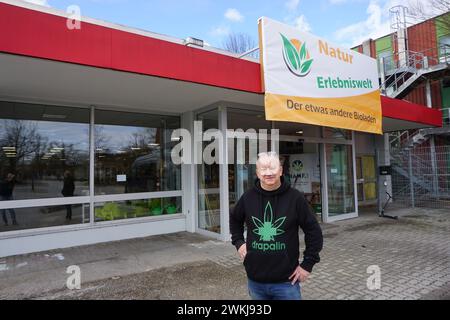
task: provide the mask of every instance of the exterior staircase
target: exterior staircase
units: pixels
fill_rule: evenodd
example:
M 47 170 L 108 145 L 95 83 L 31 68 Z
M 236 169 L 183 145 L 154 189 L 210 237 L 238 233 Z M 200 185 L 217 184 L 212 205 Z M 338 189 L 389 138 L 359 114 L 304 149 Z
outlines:
M 402 99 L 416 87 L 425 81 L 429 80 L 438 79 L 450 75 L 450 45 L 442 45 L 437 50 L 428 50 L 421 52 L 416 52 L 409 50 L 397 53 L 387 57 L 382 58 L 380 65 L 382 77 L 381 88 L 381 93 L 392 98 Z
M 390 133 L 390 155 L 393 185 L 393 194 L 395 198 L 408 202 L 414 206 L 422 198 L 428 200 L 441 197 L 442 193 L 449 194 L 447 190 L 440 190 L 439 178 L 437 175 L 435 162 L 433 168 L 430 148 L 426 142 L 434 135 L 450 135 L 450 109 L 442 109 L 444 126 L 440 128 L 430 128 Z M 429 50 L 421 52 L 404 51 L 382 59 L 380 68 L 382 81 L 381 90 L 382 94 L 390 97 L 399 99 L 403 98 L 416 87 L 425 81 L 442 78 L 450 74 L 450 46 L 444 45 L 433 51 Z
M 436 207 L 439 208 L 450 205 L 450 147 L 441 147 L 433 152 L 428 141 L 435 134 L 434 129 L 422 129 L 414 131 L 409 131 L 390 133 L 390 155 L 392 178 L 393 201 L 408 206 Z
M 391 167 L 394 172 L 402 177 L 412 181 L 412 182 L 428 192 L 433 192 L 433 183 L 424 178 L 423 174 L 429 174 L 430 163 L 413 152 L 411 152 L 414 148 L 419 146 L 424 142 L 429 139 L 429 136 L 423 133 L 419 130 L 411 136 L 407 136 L 403 141 L 399 140 L 400 144 L 396 143 L 397 139 L 401 139 L 402 135 L 408 135 L 407 130 L 398 136 L 394 136 L 390 141 L 391 142 L 390 149 L 390 155 Z M 408 170 L 410 166 L 412 170 Z
M 434 136 L 450 135 L 450 109 L 442 109 L 444 126 L 440 128 L 431 128 L 389 133 L 392 192 L 393 202 L 408 207 L 422 206 L 426 207 L 449 208 L 450 202 L 450 146 L 436 146 Z M 409 12 L 405 6 L 395 6 L 389 10 L 391 15 L 391 28 L 394 42 L 400 52 L 380 58 L 379 65 L 381 93 L 386 96 L 398 99 L 403 99 L 418 86 L 426 84 L 427 104 L 431 108 L 431 81 L 450 76 L 450 45 L 444 45 L 419 52 L 408 50 L 407 31 Z

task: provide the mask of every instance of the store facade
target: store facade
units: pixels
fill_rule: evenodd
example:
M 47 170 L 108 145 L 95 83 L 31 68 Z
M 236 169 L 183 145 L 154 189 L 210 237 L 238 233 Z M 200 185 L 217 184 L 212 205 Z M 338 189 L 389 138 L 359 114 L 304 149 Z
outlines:
M 251 149 L 251 130 L 267 133 L 267 150 L 278 150 L 282 159 L 285 179 L 304 193 L 320 220 L 327 222 L 357 217 L 360 204 L 374 204 L 383 200 L 385 188 L 389 188 L 389 177 L 379 177 L 378 166 L 390 164 L 385 136 L 296 123 L 265 121 L 259 63 L 210 48 L 191 47 L 183 41 L 84 18 L 80 30 L 67 30 L 65 13 L 15 1 L 0 1 L 0 123 L 0 171 L 2 182 L 9 173 L 15 174 L 15 182 L 12 198 L 1 198 L 0 207 L 8 225 L 0 225 L 0 257 L 9 255 L 184 231 L 196 232 L 222 240 L 229 240 L 228 214 L 244 191 L 252 186 L 255 175 L 254 154 Z M 192 133 L 199 123 L 204 134 L 209 129 L 216 130 L 224 139 L 215 141 L 217 163 L 196 163 L 192 154 L 190 163 L 175 164 L 170 153 L 181 141 L 173 132 L 181 127 Z M 385 132 L 408 128 L 440 126 L 440 112 L 383 97 L 383 125 Z M 198 141 L 190 141 L 191 148 L 199 147 L 202 152 L 211 147 L 212 140 Z M 245 161 L 236 161 L 243 154 Z M 12 224 L 14 215 L 18 225 Z

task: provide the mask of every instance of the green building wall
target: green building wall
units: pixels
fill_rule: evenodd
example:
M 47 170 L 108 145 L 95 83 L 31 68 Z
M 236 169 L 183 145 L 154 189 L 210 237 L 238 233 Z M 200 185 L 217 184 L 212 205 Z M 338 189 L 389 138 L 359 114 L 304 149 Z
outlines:
M 378 57 L 380 53 L 389 51 L 388 52 L 392 53 L 392 45 L 391 36 L 389 35 L 382 38 L 380 38 L 375 41 L 375 45 L 377 56 Z
M 447 14 L 436 18 L 435 22 L 436 28 L 437 44 L 441 44 L 444 37 L 449 37 L 450 35 L 450 30 L 448 26 L 448 21 L 447 23 L 447 27 L 445 23 L 443 23 L 444 19 L 449 20 L 450 18 L 450 13 L 447 13 Z M 441 87 L 442 107 L 445 108 L 450 108 L 450 87 L 444 87 L 443 85 L 443 81 L 441 81 Z

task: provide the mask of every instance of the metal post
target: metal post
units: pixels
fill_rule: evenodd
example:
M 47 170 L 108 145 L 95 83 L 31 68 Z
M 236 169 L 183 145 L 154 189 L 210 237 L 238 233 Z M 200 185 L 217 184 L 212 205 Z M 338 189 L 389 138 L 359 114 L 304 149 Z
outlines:
M 322 221 L 326 223 L 327 223 L 329 219 L 328 198 L 328 184 L 327 167 L 326 144 L 324 143 L 320 143 L 319 145 L 320 151 L 321 179 L 321 183 L 322 205 Z
M 254 48 L 253 48 L 245 52 L 238 56 L 240 58 L 242 58 L 260 49 L 258 48 L 260 47 L 256 47 Z
M 218 111 L 218 118 L 219 128 L 218 128 L 221 133 L 223 138 L 220 144 L 219 148 L 220 152 L 219 151 L 220 163 L 219 167 L 220 177 L 220 207 L 221 239 L 224 241 L 229 241 L 231 238 L 229 227 L 229 192 L 228 169 L 228 150 L 227 145 L 228 141 L 227 132 L 227 108 L 224 106 L 219 106 Z
M 411 150 L 408 150 L 409 164 L 408 163 L 409 170 L 410 188 L 411 203 L 411 207 L 415 208 L 415 202 L 414 187 L 413 176 L 412 163 Z
M 429 67 L 429 65 L 428 56 L 423 56 L 423 61 L 422 68 L 424 69 L 428 69 Z M 427 83 L 429 81 L 428 79 Z
M 381 198 L 382 192 L 381 179 L 379 167 L 380 167 L 380 159 L 379 150 L 377 146 L 375 146 L 375 153 L 376 173 L 376 177 L 377 181 L 376 183 L 377 187 L 377 191 L 378 195 L 377 198 L 377 202 L 378 212 L 381 213 L 382 207 L 382 203 Z
M 182 188 L 183 192 L 182 201 L 182 205 L 183 211 L 186 217 L 186 231 L 193 233 L 196 229 L 196 217 L 197 213 L 196 206 L 198 200 L 197 193 L 198 188 L 196 182 L 196 165 L 193 160 L 194 154 L 195 153 L 191 152 L 190 163 L 182 164 L 181 168 L 182 176 Z M 181 120 L 182 128 L 187 129 L 191 134 L 193 131 L 194 115 L 192 111 L 181 114 Z M 189 141 L 189 145 L 193 151 L 193 144 L 192 139 Z
M 357 189 L 356 170 L 356 152 L 355 145 L 356 147 L 355 138 L 355 131 L 352 131 L 351 134 L 352 140 L 352 144 L 351 146 L 352 150 L 351 155 L 352 153 L 353 175 L 353 179 L 354 197 L 354 201 L 355 211 L 356 215 L 359 215 L 359 207 Z
M 433 134 L 430 139 L 430 153 L 431 159 L 432 171 L 433 183 L 432 181 L 433 189 L 433 195 L 437 196 L 439 192 L 437 174 L 437 162 L 435 144 L 435 138 Z
M 382 160 L 384 164 L 384 165 L 389 166 L 391 165 L 391 146 L 389 142 L 389 134 L 384 134 L 383 139 L 383 153 Z M 392 183 L 392 177 L 390 176 L 386 176 L 385 179 L 388 185 L 386 186 L 385 187 L 385 192 L 387 192 L 390 194 L 394 193 L 393 192 Z
M 437 163 L 435 145 L 435 138 L 433 134 L 430 139 L 430 154 L 431 158 L 432 174 L 432 189 L 433 195 L 437 195 L 439 191 L 438 190 L 437 168 Z M 431 84 L 431 81 L 428 79 L 427 78 L 426 87 L 426 96 L 427 106 L 428 108 L 432 108 Z
M 432 104 L 431 87 L 431 81 L 428 79 L 427 78 L 426 85 L 426 98 L 427 106 L 428 108 L 432 108 Z
M 95 142 L 95 107 L 91 105 L 90 112 L 90 154 L 89 179 L 90 180 L 89 184 L 89 188 L 90 204 L 89 208 L 90 216 L 90 224 L 93 225 L 95 221 L 94 195 L 95 191 L 94 189 L 95 171 L 95 147 L 96 149 Z M 84 217 L 84 212 L 83 215 Z
M 380 74 L 382 87 L 381 89 L 384 94 L 386 94 L 386 82 L 385 84 L 386 79 L 385 75 L 386 71 L 385 70 L 385 66 L 384 57 L 380 57 Z

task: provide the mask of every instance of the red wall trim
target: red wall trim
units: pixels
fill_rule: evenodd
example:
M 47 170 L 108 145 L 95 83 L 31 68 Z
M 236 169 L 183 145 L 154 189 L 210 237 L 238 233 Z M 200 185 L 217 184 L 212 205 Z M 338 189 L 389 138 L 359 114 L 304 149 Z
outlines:
M 0 52 L 23 55 L 53 60 L 111 69 L 180 80 L 245 91 L 257 93 L 261 93 L 260 67 L 258 63 L 193 48 L 178 44 L 93 24 L 82 22 L 80 30 L 69 30 L 66 26 L 66 18 L 7 4 L 0 2 Z
M 402 100 L 394 99 L 383 96 L 381 96 L 382 111 L 383 117 L 404 120 L 428 125 L 438 127 L 442 127 L 442 112 L 439 110 L 428 108 L 424 106 L 412 103 Z

